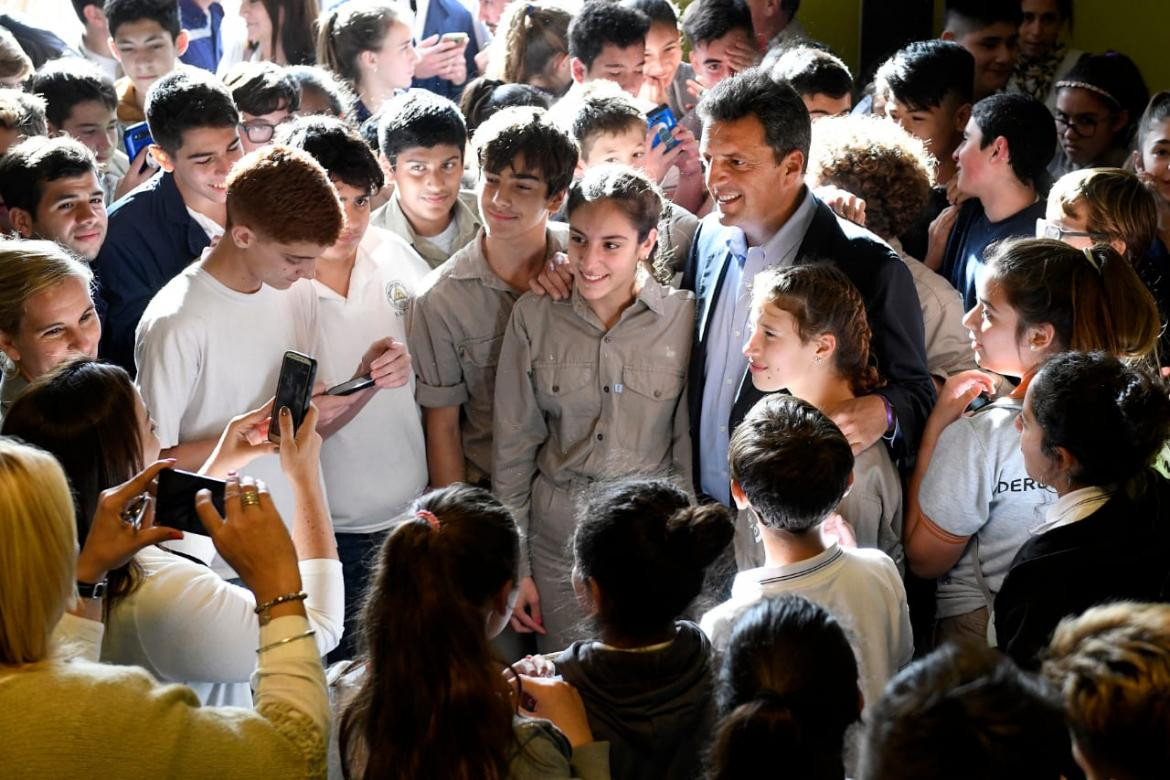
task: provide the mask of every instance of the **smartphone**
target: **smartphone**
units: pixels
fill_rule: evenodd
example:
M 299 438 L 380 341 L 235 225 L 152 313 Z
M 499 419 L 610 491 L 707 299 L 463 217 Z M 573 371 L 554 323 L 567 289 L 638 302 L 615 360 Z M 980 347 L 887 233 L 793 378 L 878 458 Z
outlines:
M 156 494 L 156 505 L 155 524 L 193 533 L 208 535 L 195 509 L 195 494 L 202 489 L 208 489 L 211 493 L 212 503 L 222 516 L 225 511 L 224 505 L 225 485 L 224 481 L 180 470 L 170 469 L 159 471 Z
M 668 105 L 663 104 L 654 109 L 647 114 L 647 121 L 648 127 L 653 128 L 657 127 L 656 136 L 652 144 L 653 149 L 661 143 L 665 143 L 667 152 L 681 143 L 672 133 L 677 121 L 672 111 Z
M 309 407 L 317 369 L 317 361 L 311 357 L 292 350 L 285 352 L 275 394 L 275 402 L 273 408 L 273 421 L 269 428 L 269 440 L 278 444 L 280 440 L 279 425 L 276 420 L 281 408 L 288 407 L 291 412 L 294 432 L 298 429 Z
M 123 143 L 130 160 L 134 159 L 142 149 L 153 143 L 153 142 L 147 122 L 144 122 L 127 127 L 124 133 Z
M 446 42 L 450 41 L 461 44 L 467 42 L 469 39 L 469 35 L 465 32 L 450 32 L 442 34 L 441 41 Z
M 324 394 L 335 396 L 345 396 L 366 388 L 373 386 L 376 382 L 368 375 L 364 375 L 338 384 L 326 390 Z

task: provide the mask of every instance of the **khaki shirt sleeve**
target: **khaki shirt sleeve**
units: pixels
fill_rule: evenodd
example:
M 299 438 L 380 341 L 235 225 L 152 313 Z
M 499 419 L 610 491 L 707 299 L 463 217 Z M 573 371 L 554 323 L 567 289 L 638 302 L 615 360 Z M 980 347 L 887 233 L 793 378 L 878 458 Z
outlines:
M 693 494 L 693 485 L 692 463 L 693 457 L 692 442 L 690 434 L 688 396 L 686 386 L 678 399 L 674 415 L 673 426 L 672 457 L 672 468 L 680 485 L 689 492 Z
M 531 375 L 531 343 L 524 315 L 525 306 L 518 304 L 514 309 L 504 336 L 497 370 L 494 401 L 493 458 L 493 489 L 497 496 L 513 513 L 521 532 L 520 577 L 532 575 L 528 544 L 531 490 L 537 471 L 536 456 L 539 448 L 549 436 L 543 413 L 537 403 Z
M 408 346 L 416 376 L 416 399 L 420 406 L 432 408 L 459 406 L 466 402 L 469 397 L 458 352 L 458 348 L 447 324 L 437 310 L 444 302 L 428 296 L 415 299 L 411 305 L 408 324 Z

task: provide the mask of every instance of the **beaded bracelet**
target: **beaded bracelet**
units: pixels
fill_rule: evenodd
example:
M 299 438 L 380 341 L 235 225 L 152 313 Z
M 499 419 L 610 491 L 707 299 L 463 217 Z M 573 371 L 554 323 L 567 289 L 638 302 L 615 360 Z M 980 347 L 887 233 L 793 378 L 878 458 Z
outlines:
M 256 650 L 257 654 L 264 652 L 300 639 L 310 638 L 316 634 L 315 629 L 310 629 L 301 634 L 294 635 L 261 647 Z
M 277 605 L 293 601 L 302 601 L 307 599 L 307 593 L 301 590 L 300 592 L 292 593 L 279 596 L 267 602 L 260 604 L 255 607 L 254 612 L 258 615 L 269 610 Z

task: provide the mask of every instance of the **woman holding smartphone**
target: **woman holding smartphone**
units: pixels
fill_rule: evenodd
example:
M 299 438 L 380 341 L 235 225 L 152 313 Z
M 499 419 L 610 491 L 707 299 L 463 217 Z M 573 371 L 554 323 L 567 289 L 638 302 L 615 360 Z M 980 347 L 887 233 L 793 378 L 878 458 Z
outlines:
M 7 777 L 322 777 L 330 717 L 322 670 L 301 596 L 302 583 L 286 528 L 265 489 L 231 477 L 225 488 L 226 519 L 215 510 L 205 492 L 198 500 L 200 519 L 221 555 L 242 575 L 262 613 L 246 637 L 256 688 L 257 712 L 203 707 L 190 689 L 159 683 L 143 670 L 62 658 L 51 632 L 66 609 L 89 624 L 101 612 L 102 596 L 80 592 L 75 578 L 116 568 L 146 545 L 172 535 L 169 529 L 153 526 L 149 515 L 139 528 L 122 522 L 124 509 L 167 464 L 164 460 L 102 493 L 79 559 L 73 503 L 65 473 L 51 454 L 8 438 L 0 439 L 0 548 L 6 555 L 0 570 L 0 726 L 0 763 Z M 163 604 L 164 611 L 180 611 L 182 603 Z
M 214 550 L 203 536 L 187 534 L 182 555 L 158 546 L 148 546 L 109 573 L 80 570 L 77 577 L 88 587 L 104 581 L 104 639 L 94 639 L 94 626 L 66 620 L 61 632 L 74 639 L 99 644 L 101 661 L 142 666 L 158 680 L 188 683 L 205 704 L 252 707 L 253 701 L 249 680 L 255 667 L 255 636 L 260 627 L 256 598 L 246 588 L 228 583 L 206 565 Z M 61 464 L 74 490 L 77 536 L 85 539 L 102 491 L 126 480 L 159 457 L 159 442 L 140 396 L 123 368 L 80 358 L 65 364 L 32 384 L 13 405 L 0 431 L 51 452 Z M 343 583 L 330 520 L 318 474 L 321 437 L 316 432 L 316 410 L 312 406 L 294 436 L 291 414 L 278 414 L 271 424 L 281 427 L 280 463 L 296 494 L 297 511 L 291 531 L 306 598 L 303 602 L 320 656 L 335 648 L 341 638 L 343 615 Z M 229 477 L 258 455 L 274 451 L 263 435 L 270 409 L 264 407 L 231 420 L 202 472 Z
M 542 652 L 564 648 L 581 614 L 566 575 L 573 564 L 565 548 L 574 531 L 574 490 L 600 478 L 641 473 L 672 477 L 689 485 L 691 456 L 684 388 L 694 325 L 693 294 L 668 287 L 654 278 L 648 265 L 656 241 L 662 198 L 656 184 L 627 166 L 604 165 L 591 170 L 569 190 L 567 211 L 570 219 L 569 255 L 575 281 L 571 296 L 563 301 L 528 293 L 517 302 L 502 344 L 495 393 L 493 488 L 515 514 L 528 546 L 522 550 L 520 591 L 511 622 L 518 632 L 535 632 Z

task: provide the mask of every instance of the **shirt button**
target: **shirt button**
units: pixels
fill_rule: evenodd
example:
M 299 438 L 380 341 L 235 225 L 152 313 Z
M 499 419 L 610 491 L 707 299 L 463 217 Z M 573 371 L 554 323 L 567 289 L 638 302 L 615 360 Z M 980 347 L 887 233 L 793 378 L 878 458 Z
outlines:
M 726 432 L 727 430 L 726 426 L 720 426 L 719 430 L 722 432 Z
M 599 432 L 596 436 L 596 437 L 598 441 L 602 441 L 604 438 L 604 434 Z
M 607 392 L 606 393 L 610 392 L 610 389 L 608 385 L 607 386 L 603 386 L 603 392 Z
M 653 390 L 653 396 L 658 399 L 661 395 L 661 391 L 659 390 Z
M 604 343 L 611 343 L 612 339 L 608 336 L 607 336 L 603 338 Z
M 551 388 L 552 392 L 559 392 L 559 385 L 553 385 Z

